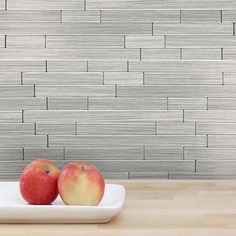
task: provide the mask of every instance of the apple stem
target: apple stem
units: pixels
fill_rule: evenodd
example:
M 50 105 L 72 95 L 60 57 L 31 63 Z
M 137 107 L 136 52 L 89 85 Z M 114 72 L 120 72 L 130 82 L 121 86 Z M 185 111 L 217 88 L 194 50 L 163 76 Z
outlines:
M 83 165 L 82 164 L 82 167 L 81 167 L 84 172 L 85 169 Z

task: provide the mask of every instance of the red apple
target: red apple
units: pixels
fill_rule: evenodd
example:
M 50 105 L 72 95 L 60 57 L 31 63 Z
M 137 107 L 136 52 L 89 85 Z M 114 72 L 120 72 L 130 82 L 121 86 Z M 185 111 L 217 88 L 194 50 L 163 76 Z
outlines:
M 22 174 L 20 178 L 20 191 L 23 197 L 28 203 L 33 204 L 44 204 L 42 205 L 51 204 L 55 200 L 58 195 L 57 182 L 58 177 L 60 172 L 59 170 L 51 161 L 47 160 L 40 159 L 33 161 L 27 165 Z
M 59 176 L 58 181 L 58 190 L 61 197 L 65 204 L 70 205 L 84 205 L 95 206 L 99 204 L 104 194 L 105 184 L 104 179 L 102 175 L 99 170 L 90 164 L 84 163 L 75 162 L 67 165 L 63 168 Z

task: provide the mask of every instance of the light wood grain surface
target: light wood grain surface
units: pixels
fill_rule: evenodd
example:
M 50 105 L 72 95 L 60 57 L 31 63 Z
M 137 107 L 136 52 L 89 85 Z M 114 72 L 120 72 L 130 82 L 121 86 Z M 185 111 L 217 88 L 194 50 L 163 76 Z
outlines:
M 29 224 L 0 224 L 0 236 L 75 236 L 79 235 L 84 236 L 129 236 L 133 235 L 137 236 L 142 235 L 181 236 L 185 235 L 198 236 L 208 236 L 212 235 L 217 236 L 236 236 L 236 181 L 224 181 L 208 180 L 194 181 L 190 180 L 180 181 L 156 180 L 111 180 L 106 182 L 125 184 L 127 194 L 124 208 L 120 214 L 109 223 L 105 224 Z

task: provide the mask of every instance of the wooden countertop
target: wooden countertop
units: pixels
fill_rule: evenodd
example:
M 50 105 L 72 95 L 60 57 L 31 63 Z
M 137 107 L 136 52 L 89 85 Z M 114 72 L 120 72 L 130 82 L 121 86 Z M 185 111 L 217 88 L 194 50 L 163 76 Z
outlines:
M 191 181 L 155 180 L 114 180 L 108 182 L 125 184 L 127 193 L 126 200 L 123 211 L 109 223 L 105 224 L 35 224 L 28 225 L 12 224 L 0 224 L 0 236 L 78 236 L 130 236 L 132 235 L 137 236 L 141 235 L 148 236 L 150 235 L 155 236 L 208 236 L 212 235 L 215 236 L 236 236 L 236 181 Z

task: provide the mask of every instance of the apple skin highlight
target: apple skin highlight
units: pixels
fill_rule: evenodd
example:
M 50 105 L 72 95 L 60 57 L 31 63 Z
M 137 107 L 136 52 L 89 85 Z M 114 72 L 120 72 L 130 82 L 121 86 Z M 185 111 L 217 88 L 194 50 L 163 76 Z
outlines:
M 58 179 L 58 189 L 60 196 L 65 204 L 70 205 L 78 205 L 95 206 L 99 204 L 104 194 L 105 186 L 105 182 L 103 177 L 99 170 L 90 164 L 84 163 L 75 162 L 67 165 L 63 168 Z
M 58 195 L 57 182 L 60 171 L 51 161 L 47 160 L 40 159 L 33 161 L 27 165 L 22 174 L 20 178 L 20 191 L 22 196 L 28 203 L 33 204 L 38 204 L 47 205 L 52 203 L 56 199 Z

